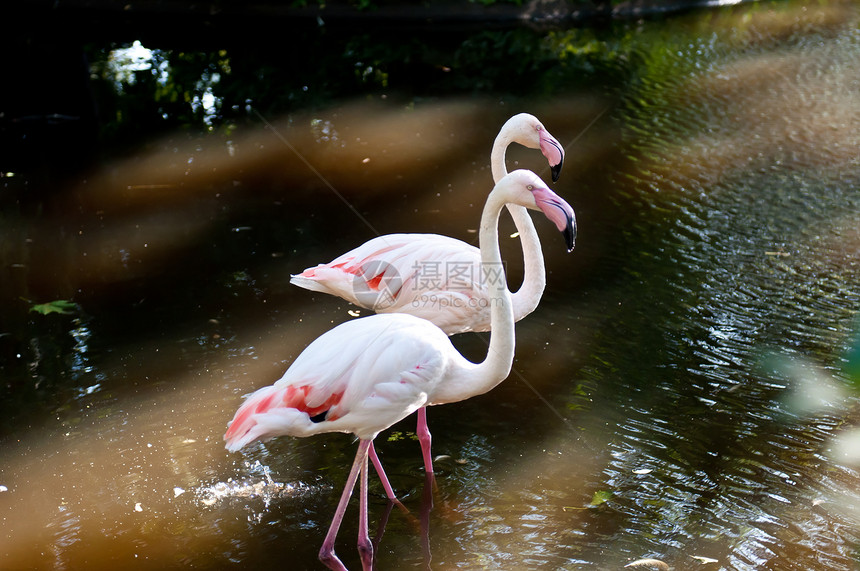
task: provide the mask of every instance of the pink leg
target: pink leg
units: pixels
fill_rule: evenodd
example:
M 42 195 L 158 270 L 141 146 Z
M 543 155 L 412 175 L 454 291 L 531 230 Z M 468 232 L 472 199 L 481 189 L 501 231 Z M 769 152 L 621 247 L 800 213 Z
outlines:
M 371 444 L 369 448 L 369 457 L 380 479 L 386 494 L 387 498 L 391 501 L 397 502 L 398 501 L 395 495 L 378 457 L 373 444 L 371 440 Z
M 431 435 L 427 424 L 426 411 L 426 407 L 422 407 L 417 410 L 418 419 L 416 432 L 421 446 L 425 469 L 426 474 L 434 474 L 431 451 Z
M 319 553 L 319 558 L 324 565 L 334 571 L 349 571 L 334 553 L 334 543 L 346 509 L 360 471 L 367 472 L 361 468 L 366 467 L 366 462 L 368 449 L 372 442 L 371 440 L 361 440 L 350 472 L 330 527 Z
M 358 549 L 362 563 L 362 569 L 365 571 L 372 571 L 373 551 L 372 543 L 369 537 L 368 526 L 368 496 L 367 492 L 368 484 L 368 474 L 367 457 L 365 456 L 362 465 L 360 483 L 360 512 L 358 542 Z
M 433 507 L 433 496 L 436 489 L 436 483 L 433 474 L 425 474 L 425 482 L 422 494 L 422 499 L 420 519 L 421 541 L 422 551 L 424 555 L 425 569 L 430 569 L 431 556 L 429 534 L 430 512 Z

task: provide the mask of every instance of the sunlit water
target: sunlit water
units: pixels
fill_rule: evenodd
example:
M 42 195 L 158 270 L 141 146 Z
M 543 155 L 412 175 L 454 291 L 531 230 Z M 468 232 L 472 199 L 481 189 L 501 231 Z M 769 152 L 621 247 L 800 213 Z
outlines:
M 372 479 L 371 524 L 380 569 L 615 569 L 641 558 L 656 558 L 679 569 L 856 569 L 860 524 L 860 475 L 844 442 L 859 419 L 857 396 L 846 389 L 842 357 L 860 309 L 860 110 L 860 35 L 852 12 L 830 7 L 773 17 L 759 11 L 743 38 L 708 28 L 707 16 L 643 25 L 640 80 L 621 93 L 597 91 L 534 104 L 533 110 L 562 142 L 573 141 L 595 116 L 600 118 L 569 150 L 558 189 L 577 210 L 580 232 L 575 252 L 566 255 L 560 237 L 539 220 L 548 269 L 548 290 L 540 308 L 517 326 L 517 357 L 511 379 L 486 396 L 428 411 L 439 472 L 435 491 L 425 481 L 412 418 L 380 436 L 377 448 L 407 512 L 390 506 Z M 56 350 L 48 332 L 33 342 L 56 357 L 65 379 L 50 396 L 8 413 L 14 424 L 3 436 L 0 469 L 0 566 L 7 569 L 320 567 L 316 557 L 356 447 L 348 435 L 278 440 L 231 455 L 223 450 L 222 432 L 245 393 L 275 380 L 309 341 L 359 312 L 344 302 L 288 286 L 289 275 L 340 253 L 379 232 L 434 231 L 472 240 L 488 182 L 488 147 L 506 112 L 458 101 L 402 110 L 358 104 L 326 112 L 306 133 L 286 130 L 328 181 L 323 183 L 266 128 L 224 148 L 171 150 L 121 166 L 84 187 L 89 207 L 75 222 L 74 243 L 35 223 L 7 230 L 7 240 L 31 241 L 88 303 L 72 326 L 69 344 Z M 357 567 L 355 507 L 350 507 L 336 549 L 350 568 Z M 654 53 L 647 33 L 685 36 L 693 27 L 696 40 Z M 487 336 L 465 335 L 455 341 L 467 355 L 480 359 Z M 538 155 L 512 149 L 509 162 L 547 174 Z M 504 238 L 512 273 L 517 275 L 516 241 Z M 330 183 L 368 220 L 360 221 L 329 188 Z M 740 11 L 724 14 L 726 28 L 745 17 Z M 99 307 L 125 308 L 104 316 Z

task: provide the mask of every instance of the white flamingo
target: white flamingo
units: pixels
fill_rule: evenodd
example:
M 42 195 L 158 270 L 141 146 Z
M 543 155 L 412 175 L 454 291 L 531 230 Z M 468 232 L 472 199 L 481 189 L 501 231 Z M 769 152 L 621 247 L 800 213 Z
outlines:
M 291 283 L 309 290 L 335 295 L 359 306 L 380 313 L 409 313 L 431 321 L 450 335 L 470 331 L 488 331 L 490 326 L 489 292 L 479 279 L 481 259 L 479 249 L 458 239 L 436 234 L 403 233 L 378 236 L 328 263 L 309 268 L 291 278 Z M 504 124 L 496 138 L 491 153 L 492 176 L 495 184 L 507 174 L 505 162 L 506 149 L 513 142 L 542 151 L 551 166 L 553 181 L 557 180 L 563 163 L 563 148 L 534 115 L 522 113 L 512 117 Z M 509 207 L 523 245 L 524 275 L 522 286 L 512 296 L 515 320 L 520 320 L 536 308 L 546 285 L 544 262 L 537 232 L 527 210 L 517 205 Z
M 433 234 L 409 234 L 381 235 L 325 264 L 310 268 L 292 277 L 291 283 L 310 290 L 331 294 L 378 313 L 409 313 L 433 322 L 449 335 L 470 331 L 487 331 L 490 327 L 490 292 L 481 280 L 481 256 L 478 248 L 454 238 Z M 507 174 L 505 161 L 506 149 L 513 142 L 541 151 L 550 164 L 553 182 L 558 178 L 564 159 L 563 148 L 536 117 L 527 113 L 521 113 L 510 118 L 502 127 L 494 142 L 491 154 L 491 168 L 494 182 L 498 182 Z M 512 204 L 508 206 L 523 245 L 524 273 L 522 285 L 512 296 L 514 318 L 517 322 L 537 308 L 546 284 L 544 260 L 537 232 L 526 208 Z M 433 473 L 431 446 L 432 439 L 427 422 L 426 409 L 418 410 L 417 432 L 426 472 Z M 372 447 L 370 454 L 389 499 L 396 499 Z M 570 250 L 573 246 L 573 234 L 565 236 Z
M 280 380 L 253 393 L 237 411 L 225 435 L 227 450 L 235 451 L 255 441 L 285 435 L 304 437 L 327 432 L 351 432 L 361 441 L 330 527 L 320 551 L 320 559 L 329 569 L 346 570 L 334 552 L 334 542 L 357 477 L 361 476 L 360 491 L 359 550 L 364 570 L 371 568 L 373 556 L 367 521 L 367 460 L 375 435 L 422 407 L 460 401 L 489 391 L 508 376 L 514 355 L 515 338 L 511 296 L 507 289 L 503 271 L 487 272 L 485 281 L 490 293 L 492 330 L 487 356 L 482 363 L 471 363 L 459 353 L 442 330 L 428 321 L 408 314 L 380 314 L 345 322 L 317 338 L 299 355 Z M 502 270 L 498 239 L 498 220 L 503 204 L 512 203 L 541 211 L 568 235 L 573 236 L 575 232 L 573 212 L 569 205 L 554 193 L 531 171 L 517 170 L 503 178 L 489 195 L 482 214 L 479 238 L 482 267 Z

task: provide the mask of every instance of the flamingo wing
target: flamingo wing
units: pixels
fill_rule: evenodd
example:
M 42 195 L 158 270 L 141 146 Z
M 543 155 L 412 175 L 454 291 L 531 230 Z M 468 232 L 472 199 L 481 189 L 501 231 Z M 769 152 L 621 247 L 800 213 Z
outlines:
M 404 247 L 404 241 L 400 239 L 400 235 L 387 235 L 377 237 L 366 242 L 360 246 L 341 255 L 327 264 L 319 264 L 291 277 L 291 283 L 309 290 L 336 295 L 360 306 L 373 309 L 373 298 L 360 299 L 355 294 L 357 284 L 369 282 L 378 287 L 381 280 L 375 271 L 377 267 L 384 267 L 392 251 Z M 373 287 L 368 287 L 368 291 L 374 291 Z
M 449 334 L 472 330 L 481 331 L 489 329 L 489 309 L 487 288 L 481 273 L 480 250 L 460 240 L 433 234 L 394 234 L 375 238 L 329 263 L 310 268 L 292 277 L 291 283 L 308 289 L 338 296 L 362 307 L 381 313 L 407 313 L 429 320 Z
M 236 413 L 225 435 L 228 450 L 236 450 L 256 440 L 266 440 L 280 435 L 303 436 L 326 432 L 352 432 L 362 439 L 370 438 L 426 404 L 428 394 L 441 376 L 453 348 L 443 332 L 428 322 L 405 314 L 371 316 L 344 323 L 319 337 L 305 349 L 277 382 L 250 395 Z

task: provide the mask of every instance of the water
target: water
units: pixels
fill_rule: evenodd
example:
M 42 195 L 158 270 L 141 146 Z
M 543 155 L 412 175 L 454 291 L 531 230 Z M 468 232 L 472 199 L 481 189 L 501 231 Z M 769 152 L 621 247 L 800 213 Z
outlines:
M 222 435 L 243 394 L 275 380 L 312 338 L 365 310 L 288 285 L 289 274 L 333 257 L 380 232 L 429 231 L 472 240 L 489 180 L 489 143 L 506 117 L 526 107 L 565 144 L 572 141 L 557 189 L 576 208 L 580 235 L 570 256 L 550 226 L 538 221 L 548 265 L 548 289 L 539 309 L 517 325 L 517 356 L 511 378 L 486 396 L 428 411 L 439 472 L 435 489 L 425 482 L 412 418 L 380 435 L 376 446 L 408 513 L 388 505 L 372 477 L 371 524 L 380 569 L 613 569 L 642 558 L 657 558 L 679 569 L 857 569 L 859 477 L 852 427 L 858 422 L 858 401 L 843 371 L 860 304 L 860 193 L 857 17 L 851 6 L 782 4 L 739 8 L 613 28 L 594 37 L 625 56 L 592 72 L 601 81 L 584 90 L 568 77 L 563 91 L 498 101 L 436 95 L 408 106 L 378 98 L 299 112 L 223 136 L 172 136 L 74 181 L 33 207 L 7 208 L 3 215 L 4 374 L 7 379 L 0 468 L 0 563 L 8 569 L 149 568 L 252 568 L 288 562 L 291 569 L 320 568 L 316 557 L 356 447 L 346 435 L 277 440 L 233 455 L 223 450 Z M 350 568 L 357 568 L 355 505 L 347 513 L 336 550 Z M 20 298 L 38 303 L 66 297 L 82 308 L 73 315 L 36 316 Z M 549 176 L 537 153 L 511 148 L 508 162 Z M 513 281 L 521 271 L 511 224 L 500 232 Z M 465 354 L 480 359 L 487 336 L 465 335 L 455 341 Z M 561 67 L 570 74 L 590 56 L 581 54 Z M 554 43 L 590 31 L 552 32 Z M 316 167 L 323 182 L 274 132 Z M 28 181 L 4 177 L 7 193 Z

